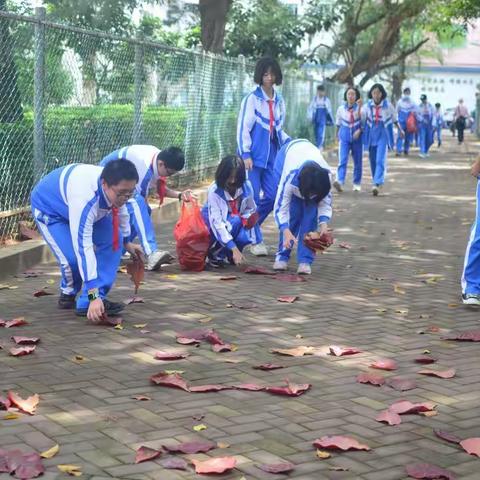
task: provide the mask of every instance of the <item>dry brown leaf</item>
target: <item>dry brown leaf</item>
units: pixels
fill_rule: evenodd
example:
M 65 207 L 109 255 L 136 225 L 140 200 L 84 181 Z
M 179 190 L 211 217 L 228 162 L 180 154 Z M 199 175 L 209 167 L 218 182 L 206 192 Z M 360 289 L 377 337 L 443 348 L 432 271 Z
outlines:
M 310 346 L 300 346 L 295 348 L 287 349 L 271 349 L 270 352 L 273 353 L 277 353 L 283 355 L 298 357 L 306 355 L 313 355 L 315 348 Z

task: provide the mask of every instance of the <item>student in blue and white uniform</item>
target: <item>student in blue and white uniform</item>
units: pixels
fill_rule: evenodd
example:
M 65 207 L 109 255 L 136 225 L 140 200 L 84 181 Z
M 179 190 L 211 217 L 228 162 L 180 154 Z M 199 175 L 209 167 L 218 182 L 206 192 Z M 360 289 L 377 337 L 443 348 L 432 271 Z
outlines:
M 417 110 L 417 105 L 410 99 L 411 91 L 408 87 L 403 90 L 403 96 L 397 103 L 396 109 L 398 121 L 401 131 L 405 134 L 402 136 L 399 129 L 397 136 L 396 151 L 396 155 L 399 156 L 403 153 L 408 156 L 410 147 L 414 140 L 415 134 L 414 132 L 408 132 L 407 127 L 407 121 L 410 114 L 413 115 L 416 122 Z
M 312 122 L 314 129 L 316 145 L 321 150 L 323 147 L 325 139 L 325 130 L 327 125 L 333 125 L 333 116 L 331 103 L 325 92 L 325 87 L 322 85 L 317 85 L 317 93 L 311 102 L 308 108 L 308 117 Z
M 427 100 L 427 96 L 423 93 L 420 98 L 421 102 L 418 108 L 417 115 L 419 130 L 418 129 L 419 137 L 420 158 L 425 158 L 429 156 L 428 152 L 433 142 L 434 128 L 433 124 L 434 114 L 434 108 Z
M 253 190 L 250 183 L 246 178 L 245 166 L 243 160 L 233 154 L 222 159 L 216 171 L 214 183 L 209 186 L 207 200 L 202 210 L 202 214 L 206 224 L 210 228 L 211 240 L 208 256 L 208 263 L 214 267 L 221 266 L 226 260 L 237 265 L 243 263 L 244 259 L 242 253 L 245 246 L 251 243 L 249 230 L 256 224 L 257 216 Z
M 383 85 L 376 83 L 371 88 L 368 95 L 369 99 L 366 108 L 366 124 L 364 136 L 365 145 L 368 150 L 372 176 L 372 195 L 377 196 L 383 187 L 385 181 L 385 177 L 387 166 L 387 150 L 393 150 L 394 145 L 393 124 L 396 125 L 400 136 L 404 135 L 403 131 L 397 120 L 396 112 L 394 108 L 387 99 L 387 93 Z
M 280 271 L 287 269 L 293 245 L 298 244 L 297 255 L 298 263 L 297 274 L 311 274 L 311 266 L 316 254 L 306 246 L 303 241 L 306 234 L 316 232 L 322 234 L 326 231 L 332 215 L 331 174 L 330 168 L 317 147 L 307 140 L 303 139 L 297 139 L 282 147 L 276 159 L 275 170 L 280 179 L 274 209 L 274 217 L 280 232 L 278 250 L 273 268 Z
M 128 241 L 130 233 L 129 216 L 125 204 L 129 198 L 133 196 L 138 179 L 138 174 L 133 163 L 123 160 L 117 160 L 109 163 L 105 168 L 92 165 L 74 164 L 56 169 L 43 178 L 34 188 L 31 195 L 32 212 L 40 232 L 56 257 L 61 269 L 61 292 L 58 305 L 62 309 L 73 309 L 76 301 L 76 315 L 85 316 L 93 322 L 101 321 L 104 314 L 113 315 L 118 314 L 123 308 L 123 304 L 111 302 L 106 298 L 115 280 L 122 253 L 121 246 L 135 257 L 143 258 L 141 247 Z
M 275 158 L 278 151 L 290 138 L 283 130 L 285 118 L 285 103 L 280 94 L 274 89 L 274 85 L 280 85 L 282 81 L 282 72 L 277 61 L 269 57 L 262 57 L 255 66 L 254 81 L 259 86 L 242 100 L 238 119 L 237 132 L 238 154 L 243 159 L 247 172 L 247 177 L 252 185 L 258 210 L 259 217 L 257 225 L 251 230 L 252 242 L 251 253 L 255 255 L 267 255 L 268 251 L 263 241 L 263 237 L 260 226 L 272 210 L 275 199 L 276 187 L 276 181 L 273 171 Z
M 469 305 L 473 305 L 480 306 L 480 155 L 478 155 L 476 160 L 471 169 L 471 175 L 477 178 L 476 199 L 476 212 L 474 222 L 472 226 L 466 250 L 464 262 L 464 267 L 461 280 L 462 295 L 463 303 Z
M 150 145 L 132 145 L 116 150 L 105 157 L 99 165 L 105 166 L 108 162 L 118 159 L 125 159 L 131 161 L 136 167 L 139 177 L 135 196 L 127 201 L 127 208 L 130 215 L 131 234 L 129 240 L 133 241 L 138 235 L 147 260 L 145 266 L 145 270 L 156 270 L 164 263 L 169 263 L 173 258 L 168 251 L 159 251 L 156 240 L 154 227 L 151 218 L 151 209 L 147 201 L 149 189 L 156 186 L 162 204 L 164 197 L 175 198 L 179 200 L 189 201 L 191 194 L 190 189 L 182 192 L 173 190 L 167 187 L 165 177 L 171 176 L 183 169 L 185 162 L 183 151 L 176 147 L 170 147 L 161 151 L 157 147 Z
M 343 192 L 349 155 L 351 151 L 354 166 L 353 173 L 353 191 L 361 191 L 363 145 L 362 140 L 362 133 L 364 126 L 364 115 L 362 107 L 357 103 L 361 96 L 358 88 L 352 87 L 348 87 L 344 94 L 344 99 L 345 103 L 338 108 L 336 117 L 337 133 L 339 141 L 339 148 L 338 152 L 339 158 L 336 179 L 333 184 L 338 192 Z
M 444 125 L 444 121 L 443 114 L 441 108 L 441 104 L 439 103 L 435 103 L 434 119 L 433 120 L 434 134 L 436 134 L 437 140 L 437 146 L 440 147 L 442 143 L 442 129 Z

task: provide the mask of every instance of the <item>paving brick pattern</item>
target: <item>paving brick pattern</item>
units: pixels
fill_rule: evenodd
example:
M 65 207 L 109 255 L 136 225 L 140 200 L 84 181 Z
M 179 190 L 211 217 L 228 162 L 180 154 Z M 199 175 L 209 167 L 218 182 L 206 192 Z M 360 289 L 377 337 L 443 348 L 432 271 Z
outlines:
M 475 182 L 468 174 L 473 155 L 448 141 L 440 153 L 434 150 L 429 160 L 416 157 L 390 159 L 388 181 L 384 195 L 374 199 L 366 189 L 370 176 L 365 161 L 364 192 L 336 194 L 334 220 L 336 244 L 314 264 L 313 274 L 306 283 L 284 283 L 268 277 L 239 274 L 237 281 L 221 282 L 220 275 L 235 274 L 234 266 L 219 272 L 183 273 L 174 265 L 159 273 L 148 273 L 140 292 L 146 303 L 127 306 L 123 330 L 88 325 L 84 320 L 56 309 L 56 296 L 34 298 L 31 293 L 45 286 L 55 291 L 49 280 L 58 278 L 54 265 L 40 265 L 38 278 L 11 278 L 8 283 L 19 288 L 0 291 L 0 318 L 25 316 L 31 325 L 15 329 L 0 329 L 0 340 L 6 348 L 13 334 L 38 336 L 42 339 L 34 354 L 16 359 L 0 349 L 0 393 L 12 388 L 24 396 L 37 392 L 41 399 L 36 415 L 0 421 L 0 448 L 42 451 L 58 442 L 61 452 L 47 461 L 45 479 L 68 478 L 55 469 L 61 463 L 80 465 L 85 479 L 189 479 L 197 477 L 192 469 L 186 472 L 162 469 L 161 459 L 134 465 L 135 448 L 203 438 L 230 444 L 229 448 L 183 457 L 196 458 L 230 455 L 237 457 L 238 467 L 221 479 L 278 479 L 287 477 L 261 472 L 255 464 L 289 461 L 297 466 L 287 478 L 389 480 L 406 479 L 405 465 L 424 460 L 449 469 L 463 480 L 480 479 L 480 459 L 465 453 L 461 448 L 436 438 L 432 428 L 440 428 L 464 437 L 480 437 L 480 344 L 443 341 L 440 333 L 417 333 L 432 324 L 444 329 L 478 329 L 479 311 L 461 306 L 459 281 L 469 226 L 473 218 Z M 312 390 L 297 398 L 274 396 L 263 392 L 231 391 L 197 394 L 151 385 L 148 377 L 164 369 L 181 369 L 190 384 L 253 382 L 280 386 L 285 378 L 296 383 L 312 383 Z M 399 369 L 385 375 L 415 378 L 419 387 L 407 392 L 355 383 L 355 376 L 380 356 L 397 360 Z M 399 398 L 437 403 L 438 416 L 407 415 L 398 427 L 375 422 L 377 413 Z M 214 353 L 206 343 L 197 348 L 175 344 L 175 331 L 193 328 L 215 328 L 222 338 L 239 346 L 234 353 Z M 372 447 L 370 452 L 333 453 L 330 459 L 318 460 L 311 442 L 322 435 L 349 435 Z M 428 348 L 440 367 L 455 367 L 458 375 L 447 380 L 415 374 L 422 367 L 412 361 Z M 297 358 L 269 354 L 269 349 L 299 346 L 315 346 L 316 355 Z M 181 350 L 192 354 L 184 361 L 161 362 L 152 359 L 156 350 Z M 124 299 L 134 294 L 128 276 L 120 274 L 112 299 Z M 327 356 L 329 344 L 359 347 L 363 353 L 347 357 Z M 160 226 L 160 241 L 172 250 L 171 222 Z M 288 368 L 267 372 L 252 369 L 253 365 L 265 362 L 280 363 Z M 277 240 L 273 222 L 267 223 L 267 242 L 272 248 Z M 299 301 L 290 305 L 275 301 L 279 295 L 299 295 Z M 227 308 L 230 303 L 256 303 L 258 309 Z M 209 428 L 196 434 L 191 427 L 202 422 Z M 425 283 L 427 273 L 442 276 L 432 283 Z M 151 401 L 135 401 L 132 395 L 150 395 Z M 351 250 L 339 248 L 340 241 L 351 243 Z M 133 324 L 148 323 L 146 334 Z M 270 267 L 272 257 L 255 262 Z M 470 137 L 469 152 L 479 148 Z M 85 358 L 83 362 L 74 362 L 76 354 Z M 332 467 L 345 467 L 348 471 L 333 471 Z

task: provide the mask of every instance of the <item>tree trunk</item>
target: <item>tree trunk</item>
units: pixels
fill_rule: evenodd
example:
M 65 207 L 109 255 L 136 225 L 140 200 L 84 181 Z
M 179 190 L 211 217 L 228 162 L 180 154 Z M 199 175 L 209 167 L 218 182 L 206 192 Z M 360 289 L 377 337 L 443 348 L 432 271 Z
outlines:
M 97 100 L 97 95 L 96 66 L 97 61 L 95 52 L 89 52 L 82 60 L 82 104 L 86 106 L 92 105 L 96 104 Z
M 219 54 L 223 53 L 225 31 L 225 27 L 227 20 L 227 15 L 233 0 L 199 0 L 199 8 L 201 19 L 201 42 L 204 50 Z
M 0 123 L 8 123 L 17 121 L 23 119 L 23 112 L 20 95 L 17 84 L 17 72 L 13 57 L 13 45 L 10 33 L 9 26 L 10 22 L 5 19 L 0 19 L 0 63 L 1 67 L 0 72 Z M 0 0 L 0 10 L 6 10 L 6 0 Z
M 402 95 L 402 84 L 406 78 L 405 69 L 405 60 L 400 63 L 398 70 L 395 71 L 392 76 L 392 102 L 396 103 L 400 99 Z

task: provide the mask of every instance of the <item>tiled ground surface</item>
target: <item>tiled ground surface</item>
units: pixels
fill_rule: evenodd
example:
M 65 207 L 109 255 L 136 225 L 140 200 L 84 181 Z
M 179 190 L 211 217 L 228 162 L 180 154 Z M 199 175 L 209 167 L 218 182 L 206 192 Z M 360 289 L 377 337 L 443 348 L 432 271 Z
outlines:
M 219 276 L 234 273 L 234 268 L 219 272 L 183 273 L 174 265 L 162 272 L 148 274 L 140 292 L 146 303 L 129 306 L 124 316 L 124 331 L 87 325 L 85 321 L 56 309 L 55 296 L 33 298 L 32 293 L 57 277 L 54 265 L 39 265 L 40 277 L 10 280 L 18 289 L 0 291 L 0 318 L 23 316 L 32 324 L 18 329 L 0 329 L 0 338 L 6 347 L 12 334 L 40 336 L 41 342 L 33 355 L 15 358 L 0 350 L 0 392 L 13 389 L 24 395 L 39 392 L 41 400 L 36 415 L 0 421 L 0 447 L 42 451 L 58 442 L 60 454 L 47 461 L 46 479 L 67 477 L 57 472 L 56 464 L 69 463 L 80 465 L 85 479 L 188 479 L 196 477 L 192 470 L 183 473 L 162 469 L 160 460 L 134 465 L 134 450 L 140 445 L 155 446 L 198 438 L 228 443 L 231 447 L 191 456 L 198 458 L 232 455 L 238 459 L 237 469 L 218 478 L 233 479 L 286 478 L 260 471 L 255 464 L 290 460 L 297 466 L 288 478 L 385 480 L 406 478 L 404 466 L 422 459 L 448 468 L 463 480 L 480 479 L 480 460 L 435 437 L 432 428 L 441 428 L 464 437 L 480 437 L 480 344 L 441 341 L 441 333 L 417 333 L 432 324 L 444 329 L 477 329 L 480 312 L 459 305 L 459 279 L 468 230 L 473 215 L 475 182 L 467 172 L 473 156 L 448 142 L 439 154 L 435 150 L 427 161 L 415 157 L 391 159 L 385 195 L 374 199 L 368 192 L 336 194 L 334 222 L 337 244 L 315 262 L 313 274 L 306 283 L 284 283 L 262 276 L 239 275 L 237 281 L 221 282 Z M 279 386 L 287 376 L 291 382 L 312 384 L 312 390 L 297 398 L 278 397 L 262 392 L 231 391 L 197 394 L 150 385 L 149 377 L 163 369 L 181 369 L 191 384 L 254 382 Z M 385 372 L 387 376 L 399 375 L 417 379 L 418 388 L 407 392 L 355 383 L 355 377 L 378 357 L 394 358 L 400 366 L 396 372 Z M 438 416 L 404 415 L 402 425 L 391 427 L 374 421 L 377 413 L 399 398 L 437 403 Z M 239 346 L 235 353 L 213 353 L 207 344 L 198 348 L 176 345 L 174 332 L 192 328 L 215 328 L 223 338 Z M 350 435 L 372 447 L 370 452 L 334 453 L 331 459 L 317 460 L 311 441 L 322 436 L 337 434 Z M 428 348 L 440 367 L 456 367 L 456 377 L 446 380 L 416 375 L 420 367 L 412 360 Z M 268 352 L 271 347 L 291 347 L 301 345 L 316 346 L 316 355 L 299 358 L 276 356 Z M 151 357 L 156 350 L 182 350 L 191 354 L 187 360 L 160 363 Z M 330 344 L 356 346 L 364 352 L 347 358 L 326 355 Z M 120 274 L 112 299 L 131 297 L 132 287 L 127 276 Z M 251 366 L 263 362 L 281 363 L 288 368 L 271 372 L 254 371 Z M 161 226 L 161 241 L 172 249 L 171 224 Z M 231 302 L 254 302 L 259 308 L 248 310 L 226 307 Z M 299 301 L 290 305 L 275 301 L 282 294 L 300 295 Z M 197 434 L 192 429 L 199 414 L 207 429 Z M 268 244 L 276 244 L 273 223 L 268 223 Z M 146 394 L 152 399 L 141 403 L 131 398 L 134 394 Z M 442 275 L 436 283 L 424 283 L 427 274 Z M 149 333 L 143 333 L 132 325 L 147 322 Z M 76 354 L 86 358 L 81 364 L 71 361 Z M 341 240 L 351 244 L 351 250 L 339 248 Z M 258 260 L 258 264 L 270 266 L 272 258 Z M 470 151 L 480 150 L 470 137 Z M 349 471 L 331 471 L 340 465 Z M 404 293 L 393 292 L 396 284 Z M 370 178 L 365 164 L 365 179 Z

